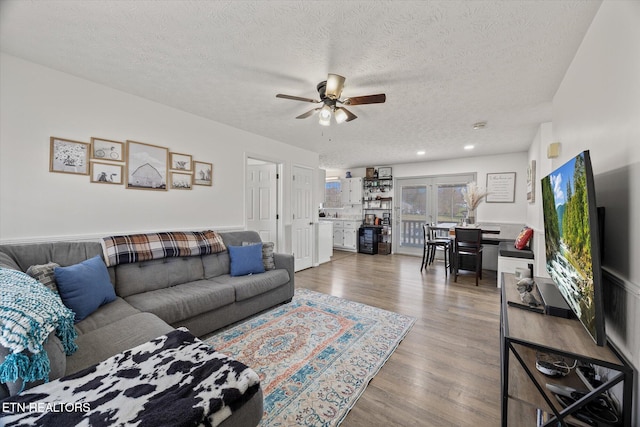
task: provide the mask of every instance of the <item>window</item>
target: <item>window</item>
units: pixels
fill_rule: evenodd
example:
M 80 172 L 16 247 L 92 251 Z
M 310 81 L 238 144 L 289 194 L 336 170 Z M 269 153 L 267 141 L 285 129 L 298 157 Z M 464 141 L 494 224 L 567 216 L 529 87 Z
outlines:
M 341 191 L 341 180 L 331 180 L 325 182 L 325 201 L 322 208 L 342 208 Z
M 462 189 L 466 189 L 466 184 L 438 184 L 437 197 L 437 207 L 438 211 L 437 216 L 437 222 L 451 222 L 460 223 L 466 215 L 467 209 L 462 194 Z

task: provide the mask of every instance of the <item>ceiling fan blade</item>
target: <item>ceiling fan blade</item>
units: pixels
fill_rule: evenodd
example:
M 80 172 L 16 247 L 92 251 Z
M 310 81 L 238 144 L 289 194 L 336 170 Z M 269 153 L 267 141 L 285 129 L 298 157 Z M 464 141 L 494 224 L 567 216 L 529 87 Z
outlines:
M 386 94 L 375 94 L 377 95 L 359 96 L 347 98 L 343 101 L 343 104 L 348 105 L 362 105 L 367 104 L 384 103 L 386 100 Z
M 345 108 L 344 107 L 340 107 L 335 110 L 340 110 L 344 111 L 347 117 L 346 118 L 344 121 L 347 122 L 351 121 L 357 118 L 357 116 Z
M 322 108 L 317 108 L 310 110 L 296 117 L 296 119 L 302 119 L 307 118 L 314 114 L 317 111 L 321 109 Z
M 294 100 L 306 102 L 314 103 L 318 103 L 321 101 L 308 98 L 301 97 L 289 95 L 281 94 L 277 94 L 276 97 L 279 98 Z
M 339 99 L 343 89 L 345 80 L 345 77 L 335 74 L 328 74 L 328 80 L 327 78 L 326 88 L 325 92 L 327 97 L 331 99 Z

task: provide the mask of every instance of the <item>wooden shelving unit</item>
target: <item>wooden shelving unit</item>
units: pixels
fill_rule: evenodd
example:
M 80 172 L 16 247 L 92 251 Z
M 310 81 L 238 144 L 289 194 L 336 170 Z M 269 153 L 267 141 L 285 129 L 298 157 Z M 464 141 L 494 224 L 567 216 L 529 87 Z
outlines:
M 537 313 L 508 305 L 507 301 L 521 302 L 516 286 L 517 281 L 514 275 L 505 273 L 503 277 L 501 316 L 501 356 L 502 426 L 515 425 L 568 426 L 570 421 L 574 425 L 585 425 L 577 423 L 571 414 L 575 411 L 621 382 L 623 390 L 621 426 L 631 427 L 631 421 L 633 385 L 633 371 L 629 364 L 616 353 L 613 348 L 597 346 L 577 319 L 568 319 Z M 577 390 L 589 390 L 574 371 L 565 377 L 548 377 L 538 371 L 535 366 L 537 352 L 550 353 L 564 358 L 608 369 L 610 373 L 605 383 L 587 394 L 575 404 L 565 408 L 561 406 L 553 393 L 546 388 L 547 383 L 559 384 L 571 387 Z M 546 413 L 546 420 L 540 424 L 536 423 L 538 409 Z

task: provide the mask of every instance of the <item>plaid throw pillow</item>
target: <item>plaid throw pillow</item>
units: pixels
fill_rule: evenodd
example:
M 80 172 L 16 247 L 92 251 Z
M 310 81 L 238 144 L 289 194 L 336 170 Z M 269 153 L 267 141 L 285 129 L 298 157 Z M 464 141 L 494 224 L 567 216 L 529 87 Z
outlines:
M 58 293 L 57 285 L 55 279 L 54 270 L 56 267 L 60 267 L 60 265 L 54 262 L 51 262 L 46 264 L 40 265 L 34 265 L 29 267 L 26 272 L 28 275 L 37 280 L 42 284 L 54 292 Z

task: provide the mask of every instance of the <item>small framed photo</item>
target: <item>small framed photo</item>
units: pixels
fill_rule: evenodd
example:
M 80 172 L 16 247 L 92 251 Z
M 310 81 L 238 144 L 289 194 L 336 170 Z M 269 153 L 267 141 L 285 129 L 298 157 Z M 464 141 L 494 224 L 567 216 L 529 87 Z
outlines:
M 128 189 L 139 189 L 161 191 L 167 191 L 168 164 L 169 156 L 168 148 L 145 143 L 127 140 L 127 166 L 126 183 Z
M 89 175 L 89 154 L 90 144 L 82 142 L 70 140 L 54 137 L 50 137 L 50 172 L 67 173 L 85 175 Z
M 192 174 L 188 173 L 174 172 L 170 172 L 171 180 L 170 179 L 171 184 L 170 188 L 180 190 L 192 190 L 192 181 L 193 179 Z
M 194 167 L 193 184 L 196 185 L 212 186 L 213 165 L 210 163 L 202 162 L 198 161 L 194 161 Z
M 178 153 L 170 152 L 170 169 L 174 170 L 185 171 L 192 171 L 192 155 Z
M 123 185 L 123 166 L 115 164 L 96 162 L 91 162 L 90 169 L 90 181 L 93 183 L 112 184 Z
M 115 141 L 91 137 L 91 159 L 110 161 L 124 162 L 125 158 L 125 144 L 122 142 Z
M 371 167 L 367 167 L 366 170 L 366 178 L 374 178 L 375 172 L 375 168 Z
M 390 167 L 379 167 L 378 172 L 378 178 L 391 178 L 392 174 L 392 168 Z

